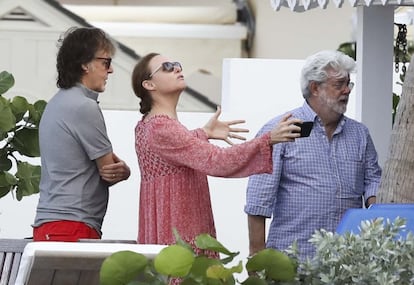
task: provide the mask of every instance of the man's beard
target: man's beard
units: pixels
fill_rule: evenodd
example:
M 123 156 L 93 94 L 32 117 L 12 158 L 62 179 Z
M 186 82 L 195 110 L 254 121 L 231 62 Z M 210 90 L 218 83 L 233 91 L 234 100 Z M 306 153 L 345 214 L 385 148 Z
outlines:
M 325 91 L 322 91 L 321 96 L 320 96 L 325 105 L 329 107 L 336 112 L 340 114 L 344 114 L 346 112 L 347 108 L 348 99 L 348 95 L 343 95 L 339 98 L 337 100 L 332 98 L 328 97 Z

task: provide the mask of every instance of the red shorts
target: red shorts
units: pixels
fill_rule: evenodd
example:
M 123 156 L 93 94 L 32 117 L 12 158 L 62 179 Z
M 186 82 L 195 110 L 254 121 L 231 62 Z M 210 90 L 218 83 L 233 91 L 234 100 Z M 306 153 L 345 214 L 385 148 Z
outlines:
M 33 241 L 57 241 L 76 242 L 80 239 L 101 239 L 100 234 L 94 229 L 86 224 L 82 222 L 74 221 L 60 221 L 48 222 L 41 225 L 33 229 Z

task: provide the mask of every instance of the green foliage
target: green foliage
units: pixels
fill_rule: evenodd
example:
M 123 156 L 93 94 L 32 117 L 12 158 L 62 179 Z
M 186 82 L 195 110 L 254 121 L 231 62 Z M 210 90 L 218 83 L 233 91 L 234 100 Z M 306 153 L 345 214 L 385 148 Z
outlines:
M 296 274 L 296 267 L 292 260 L 286 255 L 281 252 L 276 251 L 271 249 L 264 249 L 249 259 L 246 265 L 246 269 L 250 272 L 263 272 L 263 276 L 267 276 L 273 280 L 288 281 L 293 280 Z
M 0 73 L 0 198 L 15 190 L 15 196 L 19 201 L 25 196 L 31 195 L 39 192 L 39 185 L 41 169 L 39 165 L 33 165 L 27 162 L 23 161 L 24 157 L 40 157 L 38 138 L 38 126 L 47 101 L 42 100 L 37 101 L 31 105 L 24 97 L 17 96 L 12 99 L 7 99 L 1 95 L 5 94 L 14 84 L 14 77 L 9 73 L 4 71 Z M 16 170 L 15 174 L 10 172 Z
M 392 284 L 396 285 L 403 284 L 414 284 L 414 235 L 409 232 L 404 239 L 399 236 L 400 231 L 405 228 L 405 219 L 398 218 L 393 222 L 385 221 L 381 218 L 377 218 L 379 219 L 363 221 L 360 226 L 361 232 L 357 235 L 349 233 L 342 235 L 322 230 L 316 231 L 310 241 L 315 245 L 317 250 L 314 258 L 303 263 L 299 267 L 297 280 L 302 280 L 303 283 L 295 283 L 313 285 L 328 284 L 332 285 L 347 284 L 381 285 Z
M 356 42 L 347 42 L 340 44 L 337 50 L 340 51 L 349 56 L 355 60 L 356 60 Z
M 321 285 L 325 284 L 334 285 L 356 284 L 365 285 L 397 285 L 414 284 L 414 233 L 408 232 L 403 238 L 399 234 L 404 233 L 406 222 L 403 218 L 396 218 L 393 222 L 380 218 L 361 222 L 359 234 L 347 233 L 343 235 L 322 230 L 316 231 L 310 240 L 317 250 L 314 258 L 303 261 L 299 261 L 297 257 L 298 250 L 295 243 L 284 253 L 271 249 L 265 249 L 248 258 L 245 268 L 249 275 L 244 281 L 239 281 L 234 278 L 234 274 L 243 272 L 243 264 L 241 260 L 236 266 L 228 268 L 224 266 L 223 259 L 216 259 L 205 256 L 196 256 L 189 250 L 189 246 L 180 239 L 179 244 L 172 245 L 165 248 L 155 257 L 154 263 L 141 254 L 126 251 L 114 253 L 105 260 L 101 269 L 101 285 L 167 285 L 174 277 L 181 277 L 182 285 L 232 285 L 236 284 L 251 285 Z M 204 249 L 235 255 L 209 235 L 199 235 L 197 239 L 196 246 L 204 245 Z
M 241 260 L 237 265 L 230 267 L 224 265 L 233 260 L 239 253 L 230 251 L 214 238 L 207 234 L 203 234 L 196 237 L 195 243 L 198 248 L 218 252 L 226 256 L 222 259 L 211 258 L 203 255 L 196 256 L 190 246 L 178 237 L 176 244 L 165 247 L 152 261 L 147 259 L 144 255 L 127 251 L 119 252 L 113 254 L 104 261 L 100 272 L 101 284 L 122 285 L 167 285 L 172 279 L 180 278 L 183 285 L 233 285 L 237 283 L 234 274 L 243 273 L 243 264 Z M 274 249 L 266 249 L 259 252 L 248 260 L 246 267 L 249 271 L 254 271 L 257 275 L 249 276 L 246 280 L 238 284 L 254 284 L 259 285 L 276 284 L 280 281 L 293 281 L 296 274 L 296 269 L 294 261 L 284 254 Z M 134 254 L 139 262 L 131 261 Z M 175 232 L 175 236 L 179 235 Z
M 112 285 L 125 284 L 122 280 L 131 280 L 135 278 L 140 272 L 144 270 L 148 263 L 148 261 L 143 255 L 135 254 L 135 252 L 129 251 L 122 251 L 112 254 L 110 257 L 106 258 L 101 267 L 100 278 L 102 280 L 101 285 Z M 133 264 L 135 266 L 129 266 Z
M 154 266 L 157 271 L 163 275 L 179 277 L 183 277 L 187 275 L 190 271 L 195 259 L 193 252 L 186 248 L 179 245 L 172 245 L 165 248 L 158 254 L 154 260 Z M 181 262 L 171 262 L 171 257 L 173 257 Z

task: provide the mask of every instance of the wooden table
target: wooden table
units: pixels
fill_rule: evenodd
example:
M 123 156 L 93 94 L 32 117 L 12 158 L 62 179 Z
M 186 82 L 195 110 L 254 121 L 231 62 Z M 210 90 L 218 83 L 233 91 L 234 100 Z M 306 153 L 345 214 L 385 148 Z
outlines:
M 147 245 L 126 243 L 108 242 L 100 241 L 102 242 L 93 241 L 95 242 L 32 242 L 27 244 L 24 250 L 21 260 L 15 285 L 99 285 L 99 275 L 101 264 L 106 257 L 117 251 L 128 250 L 140 253 L 151 259 L 155 257 L 165 246 L 161 245 Z

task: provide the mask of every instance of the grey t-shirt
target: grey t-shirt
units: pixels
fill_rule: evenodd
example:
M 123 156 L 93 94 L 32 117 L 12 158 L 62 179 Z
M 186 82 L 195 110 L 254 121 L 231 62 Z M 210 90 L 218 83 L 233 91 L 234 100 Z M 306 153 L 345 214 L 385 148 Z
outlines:
M 42 171 L 40 185 L 40 194 L 34 226 L 38 226 L 46 222 L 61 220 L 80 221 L 86 223 L 101 233 L 101 229 L 108 202 L 108 184 L 101 179 L 95 160 L 113 151 L 107 134 L 104 119 L 97 101 L 98 93 L 88 89 L 82 85 L 78 85 L 69 89 L 62 89 L 48 102 L 39 126 L 39 137 Z

